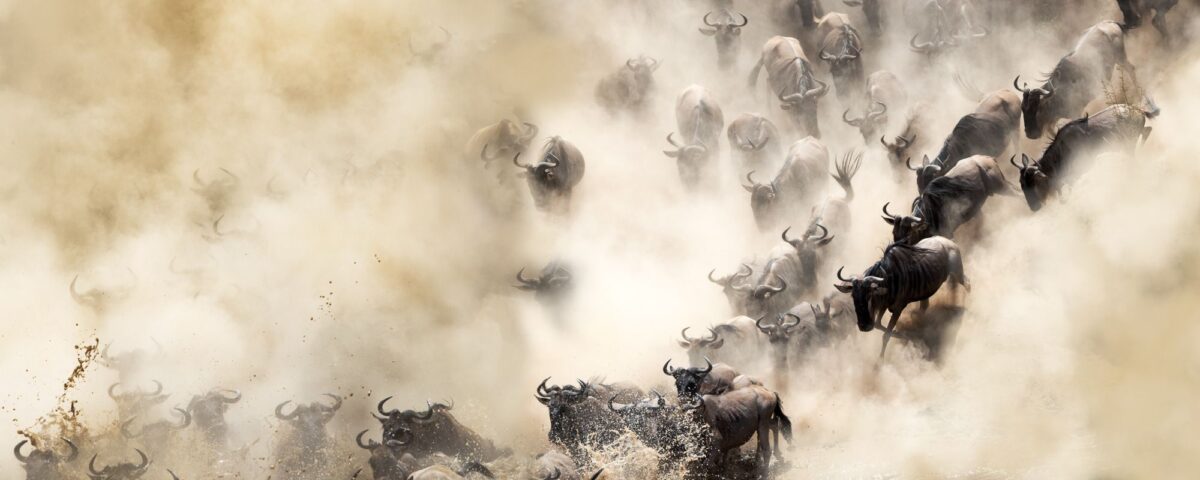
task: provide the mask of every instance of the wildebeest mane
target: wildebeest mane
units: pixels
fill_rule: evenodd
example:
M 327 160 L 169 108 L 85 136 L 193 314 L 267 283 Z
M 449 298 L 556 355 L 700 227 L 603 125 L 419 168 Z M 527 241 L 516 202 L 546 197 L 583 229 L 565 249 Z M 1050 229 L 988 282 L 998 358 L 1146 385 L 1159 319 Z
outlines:
M 960 160 L 978 154 L 993 156 L 1000 154 L 1007 145 L 1008 138 L 1005 125 L 1001 122 L 978 114 L 972 113 L 961 118 L 956 124 L 951 133 L 945 140 L 941 149 L 934 160 L 942 164 L 942 171 L 947 172 Z
M 942 176 L 930 182 L 918 201 L 920 211 L 924 214 L 923 218 L 928 224 L 932 233 L 937 234 L 944 234 L 950 232 L 942 232 L 944 216 L 947 212 L 948 203 L 955 200 L 987 194 L 986 185 L 984 190 L 979 190 L 980 185 L 967 176 Z M 981 167 L 977 167 L 981 176 L 987 175 Z M 973 214 L 967 213 L 968 218 Z
M 1086 130 L 1089 117 L 1085 115 L 1084 117 L 1072 120 L 1066 124 L 1055 133 L 1046 149 L 1043 152 L 1041 158 L 1038 162 L 1040 170 L 1047 175 L 1052 176 L 1063 166 L 1063 162 L 1073 153 L 1073 142 L 1064 140 L 1064 134 L 1070 134 L 1073 132 Z
M 930 271 L 930 263 L 925 261 L 923 256 L 934 253 L 930 250 L 912 245 L 897 243 L 892 243 L 885 250 L 880 260 L 867 269 L 865 275 L 882 277 L 888 290 L 887 298 L 892 299 L 903 299 L 916 297 L 923 283 L 932 278 L 938 278 L 937 272 Z

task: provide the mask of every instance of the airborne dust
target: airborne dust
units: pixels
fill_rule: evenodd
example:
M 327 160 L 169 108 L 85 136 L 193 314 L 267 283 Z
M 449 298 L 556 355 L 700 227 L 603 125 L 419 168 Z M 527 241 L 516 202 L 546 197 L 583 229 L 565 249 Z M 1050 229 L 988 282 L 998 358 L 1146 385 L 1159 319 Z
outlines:
M 725 297 L 704 275 L 765 254 L 778 242 L 778 231 L 758 231 L 723 137 L 716 186 L 700 194 L 684 191 L 664 137 L 675 128 L 674 97 L 692 83 L 710 89 L 730 122 L 739 112 L 779 113 L 744 81 L 765 39 L 782 32 L 765 6 L 733 2 L 751 20 L 740 37 L 738 65 L 719 70 L 713 40 L 696 32 L 711 4 L 701 1 L 141 1 L 0 1 L 0 287 L 6 293 L 0 317 L 0 406 L 15 445 L 26 433 L 51 441 L 64 433 L 119 439 L 117 413 L 106 391 L 118 378 L 95 362 L 100 347 L 152 356 L 129 389 L 151 389 L 159 380 L 170 397 L 150 415 L 172 420 L 171 409 L 213 388 L 239 389 L 244 399 L 229 407 L 230 444 L 245 450 L 240 460 L 221 467 L 238 478 L 267 479 L 281 424 L 271 412 L 281 402 L 310 403 L 331 392 L 346 399 L 329 427 L 339 459 L 326 478 L 346 478 L 367 462 L 353 435 L 379 425 L 369 414 L 385 395 L 397 409 L 453 399 L 455 417 L 516 454 L 496 468 L 500 478 L 524 478 L 522 461 L 549 448 L 547 410 L 532 397 L 542 377 L 563 384 L 596 376 L 667 391 L 662 361 L 687 362 L 676 341 L 683 326 L 703 327 L 731 317 Z M 903 342 L 892 342 L 887 360 L 875 370 L 880 335 L 855 333 L 846 342 L 815 352 L 781 382 L 771 370 L 751 371 L 779 393 L 797 431 L 776 478 L 1184 478 L 1197 470 L 1194 435 L 1200 427 L 1200 296 L 1200 197 L 1194 115 L 1200 114 L 1200 51 L 1191 42 L 1200 26 L 1195 5 L 1182 3 L 1169 13 L 1176 43 L 1166 47 L 1149 23 L 1127 34 L 1127 49 L 1143 86 L 1163 110 L 1135 157 L 1101 156 L 1062 198 L 1033 214 L 1019 196 L 990 198 L 972 240 L 960 241 L 972 286 L 961 327 L 938 364 Z M 1010 87 L 1014 76 L 1033 78 L 1049 70 L 1088 25 L 1121 17 L 1114 1 L 1079 0 L 1042 19 L 1036 2 L 975 1 L 1011 5 L 1004 16 L 982 17 L 992 33 L 932 61 L 908 49 L 909 26 L 898 8 L 862 52 L 868 72 L 891 69 L 922 108 L 933 136 L 927 154 L 974 103 L 956 88 L 955 73 L 987 92 Z M 539 125 L 535 146 L 556 134 L 576 144 L 588 163 L 566 217 L 538 213 L 516 169 L 487 170 L 463 147 L 474 132 L 503 118 Z M 850 230 L 820 284 L 829 290 L 837 265 L 857 273 L 877 259 L 891 232 L 878 216 L 881 204 L 907 205 L 916 192 L 909 178 L 895 179 L 882 151 L 840 120 L 841 106 L 832 93 L 821 100 L 822 139 L 835 156 L 865 150 Z M 593 90 L 598 79 L 641 54 L 660 60 L 654 95 L 642 114 L 610 114 L 595 104 Z M 575 292 L 558 316 L 513 287 L 516 270 L 536 271 L 555 258 L 573 265 Z M 147 478 L 213 478 L 209 466 L 190 455 L 187 430 L 154 457 Z M 647 478 L 647 460 L 636 452 L 596 454 L 608 478 Z M 137 460 L 131 447 L 102 449 L 101 463 Z M 826 9 L 845 12 L 865 32 L 861 10 L 826 0 Z M 0 467 L 7 479 L 23 475 L 17 459 L 3 455 Z M 85 448 L 70 467 L 82 479 L 94 449 Z M 1022 152 L 1039 155 L 1045 141 L 1022 139 Z M 453 34 L 440 52 L 419 56 L 445 38 L 442 27 Z M 1002 169 L 1012 184 L 1017 174 L 1004 157 Z

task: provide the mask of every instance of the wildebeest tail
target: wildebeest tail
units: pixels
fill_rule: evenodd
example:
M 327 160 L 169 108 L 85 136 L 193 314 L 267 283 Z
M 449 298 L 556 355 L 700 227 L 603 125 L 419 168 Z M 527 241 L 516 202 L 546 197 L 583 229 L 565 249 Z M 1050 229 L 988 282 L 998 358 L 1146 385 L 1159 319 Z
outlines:
M 854 192 L 851 181 L 854 176 L 860 167 L 863 156 L 862 152 L 856 153 L 852 151 L 845 154 L 835 165 L 835 172 L 832 176 L 845 192 L 845 201 L 848 202 L 852 201 L 854 197 Z
M 495 478 L 494 474 L 485 466 L 477 462 L 472 461 L 463 465 L 462 470 L 458 472 L 460 476 L 465 476 L 470 473 L 477 473 L 488 478 Z
M 774 411 L 774 415 L 779 423 L 784 437 L 790 444 L 792 441 L 792 425 L 790 420 L 783 412 L 780 398 L 777 392 L 775 395 L 776 403 Z

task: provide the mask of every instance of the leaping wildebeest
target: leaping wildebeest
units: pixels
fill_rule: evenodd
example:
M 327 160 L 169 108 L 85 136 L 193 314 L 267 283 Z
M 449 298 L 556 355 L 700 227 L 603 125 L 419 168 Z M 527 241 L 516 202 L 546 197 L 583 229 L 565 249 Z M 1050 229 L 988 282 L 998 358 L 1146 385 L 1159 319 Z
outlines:
M 556 214 L 564 214 L 569 212 L 572 193 L 583 177 L 585 169 L 584 157 L 572 143 L 556 136 L 547 140 L 537 163 L 529 165 L 521 164 L 519 151 L 512 159 L 515 166 L 524 170 L 522 174 L 526 178 L 535 206 L 540 210 Z
M 662 152 L 667 156 L 676 159 L 679 175 L 685 188 L 694 190 L 711 181 L 716 168 L 715 159 L 718 152 L 720 135 L 724 127 L 724 118 L 720 107 L 707 89 L 698 85 L 691 85 L 684 90 L 677 99 L 675 111 L 678 132 L 682 138 L 683 144 L 678 143 L 674 138 L 674 134 L 668 134 L 667 140 L 675 149 Z
M 861 55 L 863 47 L 861 36 L 851 24 L 848 16 L 841 13 L 829 13 L 820 20 L 817 30 L 817 36 L 820 47 L 819 58 L 829 66 L 839 101 L 845 107 L 855 106 L 864 89 L 865 77 Z
M 798 40 L 790 37 L 773 36 L 763 46 L 760 57 L 750 74 L 749 83 L 751 89 L 755 88 L 760 69 L 766 67 L 768 89 L 779 99 L 781 108 L 788 112 L 793 125 L 804 134 L 815 137 L 821 137 L 818 121 L 818 100 L 828 92 L 828 85 L 816 78 L 813 67 L 807 58 Z
M 704 454 L 705 470 L 709 472 L 721 471 L 728 452 L 738 448 L 757 435 L 757 470 L 759 478 L 767 478 L 772 454 L 780 458 L 780 433 L 790 444 L 792 436 L 790 419 L 784 414 L 778 394 L 770 391 L 760 385 L 751 385 L 746 387 L 719 394 L 700 395 L 692 397 L 690 401 L 682 401 L 680 406 L 683 410 L 694 412 L 694 419 L 710 427 L 703 437 L 702 447 Z
M 385 410 L 384 405 L 393 397 L 387 397 L 380 401 L 376 408 L 383 417 L 377 417 L 383 426 L 385 440 L 403 439 L 403 432 L 411 432 L 411 438 L 406 443 L 406 451 L 419 458 L 423 458 L 438 452 L 464 459 L 476 461 L 490 461 L 508 453 L 507 449 L 497 448 L 492 441 L 486 439 L 473 430 L 459 422 L 450 412 L 453 408 L 453 403 L 448 404 L 427 402 L 427 410 L 423 413 L 393 409 Z
M 993 157 L 982 155 L 975 155 L 959 161 L 949 172 L 929 182 L 916 201 L 913 215 L 901 218 L 888 214 L 885 207 L 885 221 L 893 226 L 893 242 L 915 244 L 926 237 L 939 236 L 952 239 L 957 229 L 977 216 L 987 198 L 992 195 L 1013 193 Z
M 884 329 L 880 353 L 882 358 L 900 315 L 911 302 L 921 302 L 922 310 L 927 307 L 929 299 L 948 281 L 953 289 L 960 285 L 970 288 L 963 269 L 962 259 L 957 245 L 949 239 L 935 236 L 927 238 L 913 245 L 894 243 L 886 248 L 880 260 L 866 269 L 861 277 L 844 278 L 840 267 L 836 276 L 842 283 L 834 284 L 837 289 L 852 296 L 858 327 L 861 332 L 869 332 L 876 328 Z M 888 325 L 883 327 L 881 321 L 885 312 L 892 312 Z
M 604 77 L 598 82 L 595 92 L 595 97 L 598 104 L 610 112 L 614 112 L 622 110 L 636 111 L 646 106 L 654 90 L 654 83 L 653 74 L 659 67 L 659 61 L 653 58 L 642 56 L 627 60 L 622 68 Z
M 1020 101 L 1013 92 L 1006 90 L 998 90 L 988 95 L 978 104 L 973 113 L 961 117 L 945 140 L 936 157 L 931 161 L 924 161 L 920 168 L 911 168 L 916 171 L 918 192 L 923 192 L 932 180 L 951 171 L 960 160 L 976 155 L 999 157 L 1011 146 L 1015 152 L 1018 141 L 1017 129 L 1021 118 Z
M 861 116 L 855 117 L 850 117 L 851 108 L 847 107 L 844 112 L 842 118 L 844 122 L 858 129 L 866 144 L 870 145 L 878 135 L 884 136 L 906 116 L 908 99 L 907 94 L 902 84 L 896 76 L 888 71 L 882 70 L 873 73 L 866 78 L 866 105 Z
M 705 35 L 714 37 L 715 41 L 719 68 L 728 69 L 736 65 L 740 41 L 741 29 L 748 24 L 748 19 L 745 15 L 722 9 L 715 13 L 711 12 L 706 13 L 703 19 L 704 27 L 700 27 L 699 31 Z
M 22 440 L 14 447 L 13 452 L 16 458 L 21 464 L 26 473 L 26 480 L 57 480 L 65 478 L 71 478 L 67 472 L 71 470 L 66 464 L 72 462 L 77 458 L 79 451 L 78 447 L 67 438 L 60 439 L 70 448 L 69 453 L 65 456 L 44 444 L 38 445 L 27 454 L 22 454 L 23 447 L 28 444 L 30 440 Z
M 810 136 L 795 142 L 789 147 L 787 156 L 782 167 L 771 181 L 765 184 L 756 183 L 753 179 L 754 171 L 747 173 L 746 178 L 749 184 L 742 187 L 751 194 L 751 207 L 756 223 L 760 230 L 772 230 L 783 224 L 789 224 L 804 217 L 816 200 L 821 198 L 826 193 L 829 158 L 828 148 L 819 140 Z
M 776 126 L 768 119 L 758 114 L 743 113 L 734 119 L 730 124 L 727 130 L 727 137 L 729 141 L 733 157 L 740 168 L 738 174 L 739 178 L 751 171 L 768 171 L 776 169 L 782 156 L 783 141 Z
M 1124 149 L 1129 154 L 1139 138 L 1146 138 L 1152 129 L 1145 125 L 1147 114 L 1138 108 L 1128 105 L 1118 104 L 1066 124 L 1058 131 L 1040 159 L 1032 160 L 1022 153 L 1022 164 L 1016 165 L 1015 158 L 1010 160 L 1020 171 L 1020 184 L 1029 207 L 1035 211 L 1039 210 L 1047 199 L 1057 195 L 1070 178 L 1077 173 L 1078 166 L 1074 164 L 1080 157 L 1091 154 L 1102 148 Z
M 817 236 L 818 231 L 831 231 L 834 235 L 847 233 L 851 225 L 851 212 L 849 206 L 855 195 L 852 180 L 861 166 L 863 155 L 862 151 L 856 154 L 851 152 L 844 155 L 835 165 L 835 172 L 832 176 L 836 183 L 842 188 L 843 192 L 841 198 L 830 195 L 813 207 L 811 213 L 808 226 L 805 232 L 805 236 Z
M 1134 68 L 1127 58 L 1124 41 L 1124 32 L 1120 24 L 1112 21 L 1104 21 L 1088 29 L 1072 50 L 1060 60 L 1040 87 L 1031 88 L 1020 82 L 1020 75 L 1014 79 L 1013 86 L 1022 93 L 1021 107 L 1024 117 L 1025 135 L 1031 139 L 1040 138 L 1044 133 L 1055 127 L 1058 120 L 1076 118 L 1090 102 L 1104 94 L 1104 85 L 1114 73 L 1114 69 L 1119 65 L 1124 73 L 1134 76 Z M 1147 96 L 1144 101 L 1151 117 L 1158 113 Z

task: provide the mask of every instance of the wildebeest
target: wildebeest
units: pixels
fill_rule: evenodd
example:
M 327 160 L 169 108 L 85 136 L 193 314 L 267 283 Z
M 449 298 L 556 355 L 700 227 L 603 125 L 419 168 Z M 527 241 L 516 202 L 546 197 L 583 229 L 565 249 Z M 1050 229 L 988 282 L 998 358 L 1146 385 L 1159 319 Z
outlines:
M 491 471 L 484 466 L 478 463 L 472 462 L 467 462 L 460 470 L 456 470 L 444 465 L 436 465 L 425 468 L 415 472 L 408 476 L 406 480 L 462 480 L 473 474 L 477 474 L 486 478 L 495 478 Z
M 614 442 L 619 436 L 618 432 L 622 427 L 621 418 L 607 407 L 606 402 L 610 399 L 615 399 L 625 402 L 630 402 L 642 397 L 643 393 L 635 387 L 623 386 L 592 385 L 582 380 L 578 381 L 579 386 L 547 386 L 548 377 L 537 386 L 535 398 L 548 408 L 550 422 L 549 441 L 565 449 L 575 460 L 584 459 L 586 446 L 605 446 Z
M 805 232 L 805 237 L 813 237 L 818 236 L 818 231 L 830 231 L 834 234 L 845 234 L 851 226 L 851 212 L 849 206 L 855 197 L 852 180 L 861 165 L 863 153 L 856 154 L 850 153 L 845 154 L 835 165 L 834 179 L 842 189 L 844 194 L 840 197 L 828 196 L 812 208 L 808 226 Z M 827 236 L 822 232 L 821 237 Z
M 404 432 L 411 432 L 411 440 L 407 441 L 406 451 L 419 458 L 423 458 L 438 452 L 464 459 L 476 461 L 490 461 L 508 453 L 507 449 L 497 448 L 494 444 L 457 420 L 450 412 L 453 408 L 453 404 L 427 402 L 427 410 L 423 413 L 393 409 L 385 410 L 385 403 L 393 397 L 387 397 L 380 401 L 376 408 L 383 417 L 379 419 L 384 429 L 384 439 L 402 439 Z
M 1103 85 L 1111 78 L 1115 67 L 1119 65 L 1125 73 L 1134 74 L 1134 67 L 1127 59 L 1124 42 L 1124 33 L 1119 23 L 1105 20 L 1088 29 L 1072 50 L 1060 60 L 1040 87 L 1029 88 L 1027 84 L 1021 84 L 1019 75 L 1014 79 L 1013 86 L 1022 93 L 1021 107 L 1024 117 L 1026 136 L 1031 139 L 1039 138 L 1056 124 L 1059 119 L 1074 118 L 1082 113 L 1086 105 L 1103 94 Z
M 702 34 L 714 37 L 717 51 L 718 65 L 722 70 L 733 67 L 736 63 L 740 39 L 741 29 L 748 24 L 747 16 L 722 9 L 714 15 L 710 12 L 706 13 L 703 19 L 704 27 L 698 28 Z M 740 23 L 736 17 L 741 17 Z
M 960 45 L 967 39 L 984 37 L 989 34 L 987 29 L 974 23 L 970 2 L 966 0 L 911 0 L 906 2 L 905 9 L 909 22 L 916 25 L 918 30 L 910 40 L 910 47 L 913 51 L 931 56 L 940 55 Z M 917 40 L 922 37 L 924 41 Z
M 22 440 L 14 447 L 13 452 L 16 458 L 21 464 L 26 473 L 26 480 L 56 480 L 71 477 L 67 474 L 68 468 L 66 464 L 72 462 L 77 458 L 79 451 L 75 444 L 65 438 L 61 438 L 69 449 L 69 453 L 65 456 L 46 445 L 39 445 L 27 454 L 22 454 L 23 447 L 28 444 L 30 440 Z
M 114 465 L 106 465 L 104 468 L 97 470 L 95 465 L 98 455 L 93 455 L 88 465 L 88 471 L 93 480 L 134 480 L 140 478 L 146 473 L 150 462 L 148 456 L 140 450 L 135 450 L 140 457 L 140 463 L 136 464 L 125 462 Z
M 872 33 L 877 36 L 881 33 L 883 23 L 880 8 L 880 0 L 843 0 L 844 4 L 851 7 L 861 7 L 864 15 L 870 28 Z
M 155 388 L 154 392 L 140 391 L 117 393 L 117 389 L 122 384 L 118 383 L 112 384 L 107 391 L 108 395 L 117 403 L 118 416 L 119 422 L 124 422 L 133 417 L 166 400 L 170 396 L 162 393 L 164 388 L 161 383 L 154 379 Z
M 753 288 L 752 286 L 748 285 L 748 279 L 753 273 L 752 268 L 743 262 L 737 272 L 727 275 L 719 277 L 714 277 L 715 269 L 709 272 L 708 277 L 709 281 L 722 287 L 723 292 L 726 297 L 729 304 L 731 313 L 736 314 L 742 314 L 745 310 L 745 302 Z
M 691 85 L 684 90 L 677 99 L 675 111 L 677 129 L 684 143 L 680 144 L 675 141 L 672 134 L 668 134 L 667 141 L 677 149 L 663 151 L 666 156 L 676 159 L 679 175 L 684 186 L 689 189 L 695 189 L 712 179 L 712 171 L 716 169 L 715 158 L 718 151 L 720 134 L 724 127 L 724 121 L 722 111 L 708 90 L 698 85 Z
M 1123 15 L 1125 30 L 1139 27 L 1144 16 L 1153 12 L 1154 16 L 1151 21 L 1153 25 L 1165 40 L 1169 41 L 1171 37 L 1167 29 L 1166 20 L 1166 13 L 1177 4 L 1179 0 L 1116 0 Z
M 757 470 L 759 478 L 767 478 L 772 454 L 780 457 L 780 432 L 790 444 L 792 436 L 790 419 L 783 412 L 778 394 L 771 392 L 760 385 L 752 385 L 720 394 L 697 395 L 689 401 L 681 401 L 681 409 L 694 412 L 696 420 L 709 426 L 709 431 L 703 437 L 702 447 L 705 454 L 705 470 L 712 472 L 720 471 L 727 453 L 743 445 L 756 435 L 758 439 L 757 454 Z
M 711 326 L 705 336 L 693 338 L 688 336 L 688 328 L 684 328 L 681 332 L 681 338 L 678 342 L 681 347 L 685 349 L 688 355 L 690 365 L 699 365 L 704 363 L 706 359 L 715 359 L 720 362 L 743 365 L 757 358 L 757 348 L 761 343 L 753 319 L 743 316 L 737 316 L 728 321 Z
M 890 311 L 891 315 L 888 325 L 883 328 L 884 332 L 880 355 L 882 357 L 900 315 L 911 302 L 921 302 L 924 310 L 929 299 L 948 281 L 954 289 L 959 285 L 970 288 L 957 245 L 952 240 L 935 236 L 922 240 L 914 245 L 894 243 L 886 248 L 880 260 L 866 269 L 861 277 L 844 278 L 840 267 L 836 277 L 842 282 L 834 285 L 839 291 L 851 294 L 860 332 L 868 332 L 880 327 L 883 314 Z
M 829 159 L 828 148 L 819 140 L 811 136 L 797 141 L 790 146 L 783 165 L 770 183 L 762 184 L 756 183 L 753 179 L 754 172 L 747 173 L 746 178 L 749 184 L 742 187 L 751 194 L 751 207 L 756 223 L 761 230 L 772 230 L 782 224 L 794 222 L 808 212 L 815 201 L 823 196 L 826 190 Z
M 1145 125 L 1147 115 L 1141 110 L 1132 106 L 1119 104 L 1108 107 L 1093 115 L 1077 119 L 1068 123 L 1061 128 L 1038 160 L 1032 160 L 1022 153 L 1022 165 L 1017 165 L 1014 158 L 1009 160 L 1020 169 L 1020 183 L 1026 200 L 1031 210 L 1038 211 L 1047 199 L 1056 195 L 1071 177 L 1078 167 L 1073 165 L 1079 157 L 1094 153 L 1098 149 L 1109 147 L 1128 151 L 1135 145 L 1138 138 L 1145 138 L 1152 130 Z
M 860 35 L 851 24 L 848 16 L 840 13 L 829 13 L 820 20 L 817 30 L 820 60 L 828 64 L 833 78 L 837 96 L 842 105 L 847 108 L 855 105 L 864 88 L 865 76 L 861 55 L 863 47 Z
M 538 277 L 530 278 L 524 277 L 523 268 L 515 275 L 518 283 L 515 287 L 521 290 L 534 292 L 534 298 L 540 302 L 553 304 L 562 298 L 569 290 L 572 284 L 572 275 L 563 262 L 555 261 L 550 261 L 541 271 Z
M 144 368 L 153 360 L 162 356 L 163 352 L 162 346 L 156 341 L 151 339 L 155 346 L 155 351 L 152 353 L 143 349 L 135 349 L 115 354 L 110 353 L 111 343 L 107 343 L 96 362 L 105 367 L 117 371 L 119 382 L 126 382 L 135 381 Z M 74 281 L 71 288 L 74 295 Z
M 469 160 L 481 159 L 486 166 L 499 159 L 507 159 L 526 150 L 538 133 L 538 126 L 527 122 L 519 123 L 509 119 L 503 119 L 498 122 L 483 128 L 476 132 L 467 143 L 464 157 Z
M 770 317 L 780 314 L 792 307 L 798 299 L 814 290 L 817 284 L 817 272 L 823 262 L 821 252 L 833 239 L 827 228 L 818 223 L 800 238 L 791 238 L 788 234 L 790 227 L 784 229 L 781 235 L 783 241 L 769 253 L 769 259 L 756 280 L 751 284 L 753 288 L 746 302 L 746 315 L 753 318 Z
M 604 77 L 599 81 L 595 90 L 595 97 L 598 104 L 610 112 L 625 110 L 635 111 L 646 106 L 654 90 L 653 73 L 659 68 L 659 60 L 644 56 L 627 60 L 622 68 Z
M 805 55 L 798 40 L 790 37 L 773 36 L 763 46 L 760 57 L 750 74 L 749 83 L 751 90 L 755 87 L 760 69 L 766 67 L 768 88 L 781 102 L 780 107 L 789 113 L 789 117 L 797 129 L 809 136 L 820 137 L 820 131 L 818 121 L 818 100 L 828 92 L 828 85 L 816 78 L 813 67 Z
M 940 236 L 952 239 L 958 227 L 974 218 L 978 214 L 988 197 L 992 195 L 1013 193 L 993 157 L 982 155 L 975 155 L 959 161 L 949 172 L 929 182 L 915 203 L 914 214 L 909 218 L 885 217 L 885 221 L 893 226 L 893 241 L 912 245 L 929 236 Z
M 148 448 L 161 449 L 169 442 L 173 432 L 184 429 L 191 425 L 192 417 L 188 411 L 176 407 L 172 412 L 177 412 L 181 418 L 177 424 L 164 420 L 144 424 L 135 431 L 131 427 L 137 419 L 136 415 L 121 424 L 120 429 L 121 435 L 127 439 L 144 438 L 143 442 Z
M 291 427 L 291 431 L 286 433 L 278 444 L 275 454 L 277 462 L 284 471 L 296 476 L 303 472 L 311 472 L 316 468 L 324 465 L 327 458 L 327 449 L 330 445 L 330 438 L 325 426 L 330 422 L 342 405 L 342 398 L 333 394 L 324 394 L 334 400 L 333 405 L 324 405 L 318 402 L 296 405 L 291 413 L 284 413 L 287 406 L 292 401 L 286 401 L 279 404 L 274 411 L 276 418 L 283 421 Z
M 362 438 L 369 430 L 363 430 L 354 438 L 359 447 L 371 453 L 368 461 L 374 480 L 404 480 L 413 472 L 419 469 L 416 459 L 410 454 L 402 450 L 411 438 L 411 434 L 406 431 L 400 435 L 401 439 L 386 439 L 381 443 L 372 439 L 364 443 Z
M 216 446 L 221 447 L 226 446 L 228 429 L 225 420 L 224 415 L 230 405 L 238 402 L 242 396 L 240 392 L 234 390 L 220 389 L 214 389 L 202 395 L 193 396 L 186 408 L 187 412 L 193 417 L 197 427 L 207 441 Z
M 674 378 L 677 394 L 680 398 L 711 394 L 719 394 L 747 386 L 759 384 L 757 380 L 741 374 L 731 366 L 722 363 L 714 364 L 706 359 L 706 367 L 675 368 L 670 365 L 671 362 L 669 358 L 663 367 L 663 373 Z
M 568 213 L 570 207 L 570 203 L 573 190 L 582 179 L 585 169 L 584 157 L 572 143 L 556 136 L 547 140 L 541 152 L 539 162 L 528 166 L 519 162 L 520 151 L 513 158 L 513 164 L 517 167 L 523 169 L 522 175 L 527 179 L 528 186 L 536 207 L 540 210 L 558 214 Z
M 896 76 L 888 71 L 882 70 L 873 73 L 866 78 L 866 106 L 861 116 L 855 117 L 849 117 L 851 109 L 847 107 L 843 114 L 843 121 L 859 130 L 866 144 L 871 144 L 878 135 L 884 135 L 906 117 L 908 99 L 907 94 L 902 84 Z
M 739 178 L 750 171 L 769 171 L 778 168 L 778 163 L 782 157 L 783 141 L 776 126 L 768 119 L 757 114 L 743 113 L 731 122 L 727 130 L 727 137 L 730 143 L 732 155 L 740 169 L 738 174 Z
M 1018 140 L 1017 131 L 1021 116 L 1020 101 L 1015 94 L 1007 90 L 999 90 L 988 95 L 979 103 L 973 113 L 961 117 L 933 160 L 925 163 L 917 172 L 917 180 L 918 192 L 923 192 L 929 182 L 953 169 L 960 160 L 976 155 L 995 157 L 1002 155 L 1006 149 L 1012 146 L 1014 150 Z

